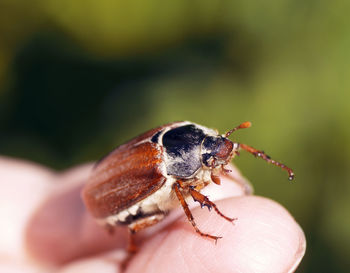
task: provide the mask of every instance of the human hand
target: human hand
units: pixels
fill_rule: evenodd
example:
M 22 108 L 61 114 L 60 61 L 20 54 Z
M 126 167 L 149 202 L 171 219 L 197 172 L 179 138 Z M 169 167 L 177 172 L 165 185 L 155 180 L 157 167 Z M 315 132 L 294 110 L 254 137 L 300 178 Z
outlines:
M 29 162 L 0 157 L 0 216 L 2 220 L 0 227 L 0 272 L 55 272 L 60 273 L 89 272 L 121 272 L 121 264 L 126 255 L 127 231 L 125 227 L 117 227 L 113 236 L 109 235 L 104 229 L 97 225 L 85 209 L 80 197 L 80 191 L 90 172 L 92 164 L 80 166 L 62 173 L 57 173 Z M 179 207 L 163 222 L 140 233 L 138 237 L 140 250 L 130 261 L 125 272 L 270 272 L 294 272 L 304 254 L 306 245 L 303 231 L 288 212 L 277 203 L 266 198 L 249 195 L 249 186 L 234 168 L 232 174 L 236 179 L 222 178 L 222 186 L 213 185 L 206 191 L 211 200 L 224 199 L 215 202 L 220 210 L 227 216 L 238 218 L 233 225 L 213 212 L 196 207 L 191 210 L 201 231 L 224 237 L 215 244 L 212 240 L 205 239 L 196 234 Z

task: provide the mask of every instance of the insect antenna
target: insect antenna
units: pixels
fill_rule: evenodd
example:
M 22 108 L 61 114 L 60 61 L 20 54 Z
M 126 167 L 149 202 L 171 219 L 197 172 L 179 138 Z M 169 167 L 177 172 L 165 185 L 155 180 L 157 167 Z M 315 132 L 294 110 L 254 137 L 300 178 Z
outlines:
M 256 149 L 252 147 L 245 144 L 239 144 L 239 147 L 244 150 L 252 154 L 256 157 L 259 157 L 266 161 L 287 171 L 289 176 L 289 180 L 293 180 L 295 176 L 293 170 L 285 165 L 279 162 L 272 159 L 262 151 Z
M 239 144 L 237 143 L 241 149 L 245 150 L 250 153 L 254 155 L 255 157 L 259 157 L 266 161 L 287 171 L 289 176 L 289 180 L 293 180 L 295 176 L 293 170 L 285 165 L 279 162 L 272 159 L 262 151 L 256 149 L 252 147 L 245 144 Z M 226 138 L 239 129 L 242 129 L 251 127 L 251 122 L 247 121 L 235 127 L 226 133 L 225 136 Z
M 235 127 L 226 133 L 225 132 L 225 136 L 226 138 L 230 136 L 231 134 L 239 129 L 242 129 L 251 127 L 251 122 L 247 121 L 245 122 L 244 122 L 236 127 Z

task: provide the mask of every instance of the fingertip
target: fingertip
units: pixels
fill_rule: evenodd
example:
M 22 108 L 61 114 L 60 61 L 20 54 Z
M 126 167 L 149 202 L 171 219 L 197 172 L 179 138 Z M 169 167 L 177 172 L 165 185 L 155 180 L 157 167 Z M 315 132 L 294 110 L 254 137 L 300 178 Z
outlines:
M 296 268 L 304 255 L 306 248 L 306 242 L 304 233 L 299 225 L 286 209 L 276 202 L 266 198 L 254 196 L 248 196 L 239 198 L 224 200 L 221 202 L 223 209 L 232 210 L 238 219 L 233 230 L 225 223 L 222 228 L 223 237 L 228 239 L 222 241 L 223 256 L 225 251 L 235 257 L 235 259 L 226 261 L 227 267 L 232 266 L 244 272 L 293 272 Z
M 246 196 L 217 201 L 218 207 L 225 215 L 238 218 L 234 225 L 217 216 L 213 211 L 211 213 L 199 208 L 193 210 L 193 214 L 200 229 L 204 232 L 223 237 L 216 245 L 213 241 L 203 238 L 196 234 L 190 224 L 182 218 L 177 221 L 168 229 L 158 234 L 144 245 L 142 251 L 132 263 L 129 272 L 135 272 L 142 269 L 143 272 L 200 272 L 204 269 L 208 272 L 262 272 L 292 272 L 299 263 L 305 252 L 305 237 L 303 231 L 287 211 L 277 203 L 265 198 L 250 196 Z

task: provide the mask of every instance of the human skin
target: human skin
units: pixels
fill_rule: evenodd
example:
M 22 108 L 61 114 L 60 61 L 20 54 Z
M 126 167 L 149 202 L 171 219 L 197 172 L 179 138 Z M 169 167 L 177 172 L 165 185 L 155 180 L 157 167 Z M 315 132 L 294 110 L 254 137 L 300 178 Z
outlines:
M 53 272 L 58 273 L 91 272 L 123 272 L 121 265 L 126 255 L 127 231 L 126 227 L 117 227 L 112 236 L 98 225 L 85 209 L 80 196 L 81 189 L 88 178 L 93 164 L 82 165 L 60 173 L 33 163 L 12 158 L 0 157 L 0 272 Z M 294 272 L 299 264 L 305 252 L 306 244 L 303 231 L 286 209 L 277 203 L 266 198 L 251 195 L 250 186 L 233 166 L 231 177 L 223 177 L 220 186 L 213 184 L 204 191 L 226 216 L 238 218 L 233 224 L 218 216 L 215 212 L 195 206 L 191 209 L 198 226 L 202 231 L 223 237 L 216 243 L 212 240 L 203 238 L 197 235 L 180 208 L 171 213 L 167 220 L 138 234 L 136 239 L 140 249 L 130 260 L 124 272 L 245 272 L 264 272 L 275 273 Z

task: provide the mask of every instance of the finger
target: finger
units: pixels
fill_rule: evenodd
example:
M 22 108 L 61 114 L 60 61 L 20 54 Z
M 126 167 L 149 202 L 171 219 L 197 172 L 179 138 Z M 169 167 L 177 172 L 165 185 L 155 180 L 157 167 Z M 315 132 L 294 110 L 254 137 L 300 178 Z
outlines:
M 130 264 L 128 272 L 226 272 L 292 272 L 298 265 L 305 252 L 305 239 L 303 231 L 288 212 L 278 204 L 270 200 L 260 197 L 246 196 L 223 200 L 216 202 L 218 206 L 226 215 L 239 218 L 234 225 L 217 216 L 214 212 L 209 213 L 203 209 L 197 208 L 193 210 L 195 220 L 202 231 L 223 237 L 216 244 L 212 241 L 201 237 L 195 233 L 192 227 L 183 217 L 168 228 L 161 231 L 142 246 L 142 251 L 136 255 Z
M 27 247 L 32 256 L 42 261 L 57 264 L 65 263 L 81 257 L 92 255 L 115 248 L 126 248 L 127 231 L 125 227 L 115 226 L 115 234 L 112 236 L 106 232 L 103 228 L 97 225 L 95 221 L 85 209 L 80 196 L 81 189 L 88 179 L 91 169 L 91 165 L 75 168 L 60 175 L 55 178 L 57 185 L 53 193 L 49 195 L 36 211 L 29 222 L 27 230 Z M 217 189 L 212 192 L 213 200 L 223 197 L 222 193 L 232 196 L 245 194 L 246 190 L 245 181 L 235 168 L 231 167 L 235 176 L 235 180 L 230 176 L 223 178 L 223 183 L 227 189 L 222 190 L 221 186 L 214 185 Z M 150 236 L 155 232 L 151 229 L 140 236 Z M 159 230 L 167 221 L 155 228 Z M 169 217 L 168 222 L 174 218 Z
M 57 188 L 43 201 L 31 218 L 27 226 L 27 248 L 32 256 L 43 262 L 54 264 L 61 264 L 81 257 L 93 255 L 100 252 L 120 247 L 125 248 L 126 244 L 126 229 L 122 227 L 116 227 L 112 237 L 105 229 L 98 225 L 86 210 L 80 196 L 81 188 L 88 179 L 92 165 L 78 167 L 61 174 L 56 177 Z
M 124 251 L 113 251 L 108 253 L 94 257 L 82 259 L 72 262 L 62 267 L 57 273 L 82 273 L 80 272 L 89 273 L 95 273 L 99 272 L 108 273 L 116 273 L 121 272 L 121 268 L 120 264 L 122 263 L 125 258 Z
M 52 180 L 55 175 L 52 171 L 41 166 L 35 164 L 20 160 L 3 157 L 0 157 L 0 216 L 2 223 L 0 226 L 0 255 L 9 259 L 14 259 L 23 261 L 27 259 L 27 254 L 24 247 L 25 243 L 25 226 L 33 212 L 41 201 L 43 196 L 51 190 L 51 185 L 46 182 Z

